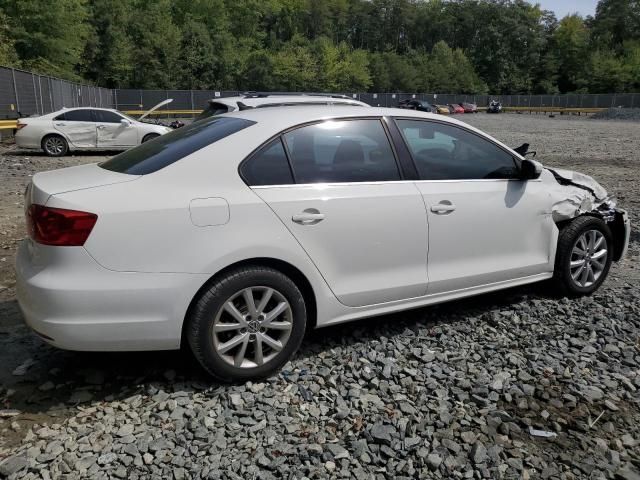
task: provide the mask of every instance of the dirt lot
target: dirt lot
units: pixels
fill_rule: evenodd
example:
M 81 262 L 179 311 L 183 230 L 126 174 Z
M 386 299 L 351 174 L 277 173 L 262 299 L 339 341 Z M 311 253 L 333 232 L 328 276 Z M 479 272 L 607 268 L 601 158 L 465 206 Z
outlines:
M 531 398 L 527 408 L 506 393 L 493 403 L 517 419 L 506 424 L 514 426 L 499 429 L 502 435 L 497 442 L 486 430 L 490 420 L 465 423 L 489 449 L 488 460 L 484 459 L 476 440 L 467 446 L 460 440 L 462 451 L 470 450 L 471 464 L 491 466 L 508 457 L 515 478 L 528 478 L 529 472 L 548 472 L 543 478 L 615 478 L 639 478 L 624 475 L 637 469 L 640 458 L 640 403 L 637 390 L 640 386 L 640 284 L 640 236 L 634 230 L 627 259 L 613 268 L 609 279 L 596 297 L 572 303 L 565 299 L 554 299 L 538 288 L 516 289 L 497 295 L 487 295 L 465 302 L 382 318 L 371 322 L 327 329 L 311 335 L 289 369 L 301 381 L 307 381 L 302 371 L 321 371 L 320 364 L 332 365 L 348 358 L 347 363 L 334 368 L 347 368 L 372 351 L 380 351 L 380 341 L 405 345 L 395 352 L 400 363 L 405 352 L 414 351 L 440 331 L 448 340 L 437 339 L 435 350 L 444 352 L 436 369 L 445 373 L 448 364 L 474 352 L 482 357 L 475 360 L 488 365 L 503 361 L 519 368 L 514 375 L 524 382 L 523 370 L 534 377 L 544 370 L 537 362 L 547 354 L 557 359 L 548 363 L 556 366 L 543 374 L 554 386 L 566 388 L 567 375 L 585 375 L 590 368 L 599 392 L 591 397 L 585 394 L 573 402 L 567 389 L 558 394 L 563 401 L 553 403 L 556 394 L 543 389 L 535 394 L 538 408 Z M 213 386 L 188 355 L 177 353 L 88 354 L 58 351 L 42 343 L 25 328 L 15 300 L 15 277 L 13 267 L 17 242 L 24 236 L 23 192 L 31 176 L 36 172 L 103 160 L 105 155 L 82 155 L 53 159 L 31 152 L 20 152 L 8 144 L 0 147 L 0 458 L 13 454 L 33 426 L 49 425 L 57 429 L 68 418 L 83 418 L 82 408 L 106 408 L 134 395 L 150 396 L 163 389 L 178 396 L 196 401 L 202 391 L 207 398 L 229 396 L 237 407 L 235 392 L 248 393 L 243 387 Z M 640 217 L 640 123 L 592 120 L 585 117 L 548 117 L 540 115 L 494 115 L 478 114 L 458 117 L 514 147 L 526 141 L 538 152 L 537 159 L 548 165 L 577 170 L 593 176 L 618 198 L 619 204 L 629 210 L 632 220 Z M 436 437 L 440 424 L 426 428 L 414 418 L 422 411 L 420 395 L 408 393 L 408 382 L 402 381 L 389 397 L 389 402 L 395 401 L 402 393 L 419 413 L 411 413 L 409 408 L 397 411 L 394 419 L 384 421 L 395 429 L 405 416 L 415 423 L 412 431 L 415 438 L 424 439 L 428 456 L 407 447 L 407 453 L 398 453 L 395 460 L 377 462 L 378 455 L 383 460 L 386 446 L 394 444 L 385 440 L 377 441 L 375 426 L 380 420 L 368 412 L 349 420 L 360 424 L 355 436 L 361 431 L 373 450 L 369 451 L 372 462 L 367 463 L 351 443 L 334 440 L 345 447 L 357 465 L 346 462 L 344 455 L 333 448 L 324 456 L 310 460 L 306 475 L 325 478 L 311 469 L 318 465 L 325 475 L 333 472 L 348 476 L 348 470 L 384 473 L 387 479 L 396 475 L 388 470 L 395 465 L 406 477 L 421 476 L 422 468 L 441 478 L 445 471 L 468 472 L 466 465 L 457 466 L 451 458 L 459 458 L 457 448 Z M 546 427 L 560 434 L 557 444 L 541 444 L 514 431 L 542 421 L 537 417 L 546 402 L 550 402 L 544 410 L 554 423 Z M 266 390 L 250 387 L 252 394 L 286 398 L 298 395 L 297 387 L 290 393 L 285 384 L 291 380 L 286 373 L 265 383 Z M 580 349 L 570 361 L 561 357 L 564 353 L 589 343 L 596 333 L 606 356 L 598 355 L 597 365 L 586 360 Z M 511 335 L 511 354 L 495 349 L 480 333 L 495 327 L 502 335 Z M 284 463 L 276 458 L 284 454 L 265 454 L 266 460 L 260 464 L 271 472 L 282 472 Z M 521 322 L 514 333 L 501 319 L 506 315 L 529 319 L 537 328 Z M 306 433 L 303 441 L 288 429 L 286 433 L 276 435 L 278 442 L 306 441 L 320 433 Z M 246 478 L 244 454 L 239 454 L 240 464 L 218 466 Z M 229 451 L 236 453 L 246 450 L 245 445 L 229 440 Z M 38 471 L 46 462 L 40 457 L 30 463 L 32 473 Z M 337 423 L 324 424 L 324 416 L 311 422 L 335 431 Z M 599 448 L 604 460 L 588 463 L 593 451 Z M 493 455 L 488 442 L 494 442 L 507 453 Z M 497 475 L 498 470 L 479 470 L 477 478 Z M 97 460 L 87 471 L 112 468 Z M 480 387 L 484 377 L 478 377 L 473 396 L 483 395 Z M 472 408 L 478 418 L 488 415 L 481 405 Z M 155 474 L 167 473 L 166 467 L 158 459 Z M 573 449 L 583 453 L 579 461 L 565 452 Z M 24 374 L 15 375 L 14 368 L 26 365 Z M 345 382 L 362 374 L 348 371 Z M 537 349 L 533 360 L 528 349 L 534 342 Z M 51 475 L 66 471 L 52 465 Z M 371 387 L 369 381 L 359 381 L 359 388 Z M 288 410 L 299 408 L 298 402 L 293 400 Z M 478 372 L 467 366 L 468 375 L 473 376 Z M 523 365 L 511 359 L 511 355 L 522 359 Z M 604 412 L 603 418 L 593 423 L 600 412 Z M 312 393 L 317 393 L 315 387 L 307 387 Z M 257 452 L 254 447 L 249 454 L 249 458 Z M 509 449 L 500 442 L 511 442 Z M 446 344 L 458 338 L 460 343 Z M 146 425 L 144 416 L 138 424 Z M 512 472 L 505 467 L 501 474 Z M 45 445 L 41 440 L 40 447 L 45 452 Z M 560 440 L 565 429 L 568 435 Z M 308 419 L 309 412 L 300 415 Z

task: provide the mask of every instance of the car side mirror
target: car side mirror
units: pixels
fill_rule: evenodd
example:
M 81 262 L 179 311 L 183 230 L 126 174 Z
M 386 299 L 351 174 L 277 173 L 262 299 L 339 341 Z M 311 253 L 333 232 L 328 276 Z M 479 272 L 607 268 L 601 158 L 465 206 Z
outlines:
M 542 172 L 542 164 L 536 161 L 524 158 L 521 162 L 520 169 L 520 178 L 523 180 L 531 180 L 539 178 Z
M 120 122 L 123 126 L 130 126 L 131 124 L 131 122 L 129 120 L 125 119 L 121 119 Z

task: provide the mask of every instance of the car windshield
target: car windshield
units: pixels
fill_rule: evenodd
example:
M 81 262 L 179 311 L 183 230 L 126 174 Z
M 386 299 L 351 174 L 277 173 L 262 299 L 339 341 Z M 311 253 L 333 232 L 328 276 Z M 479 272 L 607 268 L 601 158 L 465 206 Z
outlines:
M 217 141 L 256 123 L 245 119 L 225 117 L 211 117 L 173 131 L 122 153 L 98 165 L 105 169 L 121 173 L 136 175 L 143 175 L 155 172 Z

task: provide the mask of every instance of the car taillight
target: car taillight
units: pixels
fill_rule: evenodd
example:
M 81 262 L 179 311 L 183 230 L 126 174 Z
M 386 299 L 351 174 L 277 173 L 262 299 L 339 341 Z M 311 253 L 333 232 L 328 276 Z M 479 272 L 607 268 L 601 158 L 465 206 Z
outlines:
M 25 123 L 23 123 L 19 120 L 18 120 L 16 125 L 16 129 L 19 130 L 27 126 L 27 124 Z
M 29 205 L 27 213 L 27 227 L 29 235 L 33 240 L 40 244 L 58 246 L 82 246 L 89 236 L 98 218 L 96 214 L 86 212 L 64 209 L 48 207 L 36 204 Z

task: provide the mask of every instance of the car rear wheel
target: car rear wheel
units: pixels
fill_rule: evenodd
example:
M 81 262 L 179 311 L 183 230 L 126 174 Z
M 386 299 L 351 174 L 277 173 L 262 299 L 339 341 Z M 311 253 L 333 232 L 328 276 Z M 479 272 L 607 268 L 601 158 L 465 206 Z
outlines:
M 58 157 L 63 156 L 67 153 L 68 149 L 68 145 L 65 139 L 59 135 L 51 134 L 53 135 L 48 135 L 43 138 L 41 146 L 46 155 L 54 157 Z
M 160 136 L 159 134 L 155 133 L 150 133 L 143 137 L 142 142 L 143 143 L 144 143 Z
M 200 297 L 192 309 L 188 322 L 186 333 L 189 344 L 196 358 L 209 373 L 218 379 L 229 382 L 264 378 L 278 371 L 298 349 L 303 338 L 306 326 L 306 310 L 303 296 L 295 284 L 281 272 L 267 267 L 256 266 L 240 268 L 230 272 L 214 282 Z
M 599 288 L 606 278 L 609 272 L 612 260 L 612 237 L 609 227 L 599 218 L 587 216 L 583 216 L 575 219 L 560 229 L 554 275 L 555 282 L 562 292 L 571 295 L 589 295 Z

